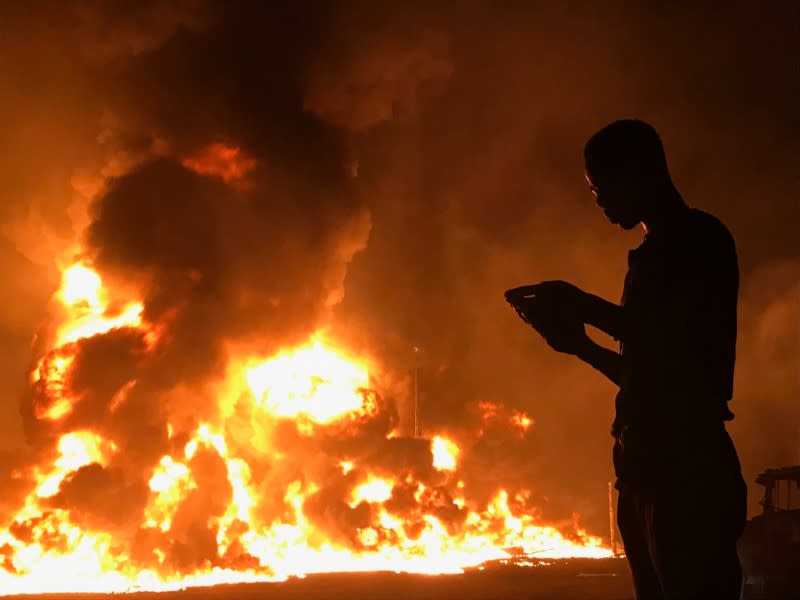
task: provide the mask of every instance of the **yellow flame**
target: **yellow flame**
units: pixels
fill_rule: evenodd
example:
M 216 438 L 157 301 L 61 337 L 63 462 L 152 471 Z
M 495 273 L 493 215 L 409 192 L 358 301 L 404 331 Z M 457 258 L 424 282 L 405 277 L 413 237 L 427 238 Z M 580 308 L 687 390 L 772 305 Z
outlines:
M 157 528 L 164 532 L 169 531 L 175 513 L 188 492 L 196 487 L 190 471 L 186 465 L 175 461 L 170 456 L 163 456 L 157 466 L 149 482 L 149 488 L 153 493 L 145 510 L 145 526 L 152 528 Z
M 391 497 L 393 488 L 393 483 L 385 479 L 374 477 L 354 488 L 349 506 L 354 507 L 362 502 L 373 503 L 381 503 L 386 501 Z
M 57 294 L 70 315 L 56 331 L 55 347 L 57 347 L 123 327 L 138 327 L 142 325 L 143 305 L 139 302 L 127 303 L 119 313 L 109 315 L 107 295 L 98 273 L 82 263 L 76 263 L 64 271 L 60 288 Z
M 444 471 L 455 471 L 457 466 L 457 458 L 459 453 L 459 449 L 455 442 L 442 436 L 437 435 L 432 439 L 431 448 L 433 459 L 433 465 L 437 470 Z
M 81 303 L 94 310 L 102 310 L 103 306 L 101 299 L 102 282 L 100 277 L 96 272 L 82 264 L 76 263 L 64 271 L 62 275 L 62 283 L 59 294 L 65 304 L 69 306 L 74 306 Z
M 87 431 L 64 434 L 59 440 L 57 448 L 59 455 L 55 460 L 49 473 L 41 478 L 35 492 L 36 496 L 43 498 L 51 497 L 57 493 L 62 482 L 66 476 L 84 466 L 94 463 L 104 463 L 108 451 L 104 452 L 104 447 L 114 450 L 113 444 L 108 444 L 97 434 Z
M 365 367 L 324 346 L 321 341 L 317 340 L 310 345 L 277 356 L 247 369 L 245 376 L 257 406 L 261 409 L 276 416 L 291 418 L 306 418 L 315 423 L 327 423 L 345 415 L 362 412 L 369 409 L 362 391 L 369 386 L 369 373 Z
M 511 418 L 511 424 L 521 429 L 523 433 L 527 432 L 533 424 L 533 419 L 525 413 L 521 411 L 516 411 Z

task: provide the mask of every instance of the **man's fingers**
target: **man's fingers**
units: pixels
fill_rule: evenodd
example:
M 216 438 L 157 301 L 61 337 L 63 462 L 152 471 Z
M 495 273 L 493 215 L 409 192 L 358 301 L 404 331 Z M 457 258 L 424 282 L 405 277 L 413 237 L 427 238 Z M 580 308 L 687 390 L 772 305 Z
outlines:
M 529 287 L 535 288 L 535 291 L 539 293 L 543 292 L 563 290 L 565 286 L 565 282 L 558 280 L 547 280 L 549 281 L 544 281 Z
M 572 285 L 560 280 L 554 280 L 552 281 L 545 281 L 530 287 L 532 288 L 533 293 L 542 296 L 546 295 L 556 297 L 563 298 L 571 296 L 576 289 Z
M 560 280 L 548 280 L 536 284 L 526 285 L 511 289 L 505 292 L 506 299 L 510 301 L 523 298 L 546 294 L 565 294 L 572 285 Z
M 535 291 L 536 285 L 527 285 L 507 290 L 504 294 L 507 301 L 512 302 L 517 302 L 527 297 L 534 295 Z

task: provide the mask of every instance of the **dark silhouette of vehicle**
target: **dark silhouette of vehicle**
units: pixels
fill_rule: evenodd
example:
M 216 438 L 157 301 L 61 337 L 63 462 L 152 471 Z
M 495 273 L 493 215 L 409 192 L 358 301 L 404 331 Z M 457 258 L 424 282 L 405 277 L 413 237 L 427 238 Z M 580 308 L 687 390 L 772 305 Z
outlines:
M 757 476 L 756 482 L 764 487 L 764 496 L 761 502 L 763 512 L 749 521 L 739 542 L 739 549 L 744 575 L 742 600 L 800 599 L 800 465 L 766 470 Z

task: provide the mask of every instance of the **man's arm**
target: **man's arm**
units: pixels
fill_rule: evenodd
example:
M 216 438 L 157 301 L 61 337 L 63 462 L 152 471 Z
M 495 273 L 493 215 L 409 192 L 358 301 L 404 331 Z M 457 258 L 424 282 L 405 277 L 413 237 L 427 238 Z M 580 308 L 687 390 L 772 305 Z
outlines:
M 608 301 L 598 296 L 586 293 L 586 299 L 585 322 L 603 331 L 618 341 L 624 341 L 625 333 L 625 312 L 622 306 Z
M 584 322 L 590 323 L 620 340 L 624 329 L 624 315 L 623 308 L 596 296 L 592 296 L 567 283 L 558 281 L 516 288 L 505 293 L 506 298 L 524 321 L 539 333 L 551 347 L 558 352 L 574 355 L 602 373 L 611 381 L 620 386 L 623 359 L 620 354 L 599 345 L 586 335 Z M 559 309 L 569 306 L 567 316 Z M 547 291 L 543 294 L 536 292 L 546 287 Z
M 577 317 L 583 322 L 594 326 L 608 334 L 618 341 L 623 341 L 626 334 L 625 311 L 621 306 L 607 301 L 595 295 L 587 293 L 572 284 L 559 280 L 542 282 L 538 284 L 523 286 L 506 291 L 506 299 L 513 305 L 527 301 L 534 300 L 541 306 L 549 306 L 558 311 L 566 311 Z
M 622 359 L 620 354 L 616 352 L 599 345 L 587 337 L 585 342 L 576 349 L 575 356 L 599 371 L 611 381 L 619 387 L 621 383 Z

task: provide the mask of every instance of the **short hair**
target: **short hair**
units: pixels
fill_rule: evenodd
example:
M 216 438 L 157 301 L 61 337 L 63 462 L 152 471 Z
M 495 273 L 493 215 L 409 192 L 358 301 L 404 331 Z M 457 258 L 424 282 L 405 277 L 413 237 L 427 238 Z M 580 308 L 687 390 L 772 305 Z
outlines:
M 634 165 L 654 174 L 669 174 L 662 142 L 654 127 L 644 121 L 636 119 L 617 120 L 606 126 L 591 137 L 584 147 L 584 157 L 586 168 L 589 173 L 606 168 L 627 165 Z

